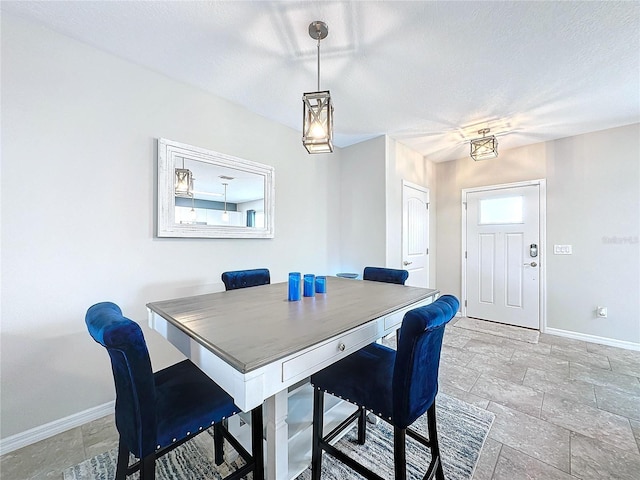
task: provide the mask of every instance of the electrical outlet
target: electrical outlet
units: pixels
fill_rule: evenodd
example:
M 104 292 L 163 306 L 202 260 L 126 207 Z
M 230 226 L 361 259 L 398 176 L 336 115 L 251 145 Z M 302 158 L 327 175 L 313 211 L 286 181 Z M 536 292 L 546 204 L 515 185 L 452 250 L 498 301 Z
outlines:
M 572 245 L 554 245 L 553 252 L 556 255 L 571 255 L 572 253 Z
M 608 313 L 607 311 L 607 307 L 605 306 L 598 306 L 596 310 L 597 317 L 602 318 L 607 318 Z

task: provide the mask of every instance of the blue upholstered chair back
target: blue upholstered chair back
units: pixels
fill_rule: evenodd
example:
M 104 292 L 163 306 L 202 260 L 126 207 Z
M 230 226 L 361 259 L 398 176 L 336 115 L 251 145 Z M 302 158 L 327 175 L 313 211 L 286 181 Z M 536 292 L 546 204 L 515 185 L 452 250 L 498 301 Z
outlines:
M 89 332 L 93 339 L 107 349 L 110 356 L 116 391 L 115 422 L 121 438 L 131 452 L 140 459 L 155 451 L 156 445 L 156 401 L 154 377 L 147 347 L 140 326 L 122 315 L 121 308 L 110 302 L 102 302 L 91 307 L 87 312 L 85 319 Z
M 455 296 L 444 295 L 431 304 L 411 310 L 405 314 L 399 333 L 398 343 L 393 375 L 393 411 L 394 425 L 400 428 L 405 428 L 410 425 L 430 407 L 434 400 L 438 389 L 438 375 L 441 347 L 445 326 L 458 311 L 459 301 Z
M 404 285 L 407 279 L 409 274 L 406 270 L 377 267 L 365 267 L 363 274 L 363 280 L 367 280 L 388 283 Z
M 269 270 L 265 268 L 255 269 L 235 271 L 224 272 L 221 277 L 227 291 L 237 289 L 262 285 L 270 284 L 270 274 Z

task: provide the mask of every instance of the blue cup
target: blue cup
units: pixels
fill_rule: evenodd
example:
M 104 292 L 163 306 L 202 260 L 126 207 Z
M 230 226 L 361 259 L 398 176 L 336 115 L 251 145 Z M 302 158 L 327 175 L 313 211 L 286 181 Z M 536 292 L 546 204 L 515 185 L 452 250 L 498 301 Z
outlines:
M 317 276 L 315 279 L 315 292 L 318 294 L 325 294 L 326 292 L 326 276 Z
M 301 272 L 290 272 L 288 282 L 288 301 L 300 301 L 300 290 Z
M 304 276 L 303 291 L 303 295 L 306 297 L 313 297 L 315 294 L 315 274 L 305 274 Z

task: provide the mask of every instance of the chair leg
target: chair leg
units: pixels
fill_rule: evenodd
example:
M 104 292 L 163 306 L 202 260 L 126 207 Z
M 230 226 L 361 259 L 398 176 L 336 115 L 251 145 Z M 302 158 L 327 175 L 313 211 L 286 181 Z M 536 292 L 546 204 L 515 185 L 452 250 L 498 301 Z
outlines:
M 224 459 L 224 438 L 222 430 L 226 427 L 222 423 L 215 423 L 214 426 L 214 454 L 215 464 L 219 466 L 223 463 Z
M 432 461 L 437 460 L 437 464 L 435 478 L 438 480 L 445 480 L 439 448 L 436 423 L 436 417 L 435 400 L 427 411 L 427 419 L 431 453 Z
M 252 455 L 254 463 L 253 480 L 264 480 L 264 457 L 263 434 L 263 415 L 262 404 L 252 410 L 251 412 L 252 448 Z
M 155 453 L 152 453 L 140 460 L 140 480 L 155 480 Z
M 118 455 L 117 462 L 116 475 L 115 480 L 125 480 L 128 468 L 129 454 L 127 447 L 125 447 L 123 442 L 120 439 L 118 449 Z
M 394 464 L 395 480 L 406 480 L 406 429 L 402 429 L 394 426 Z
M 312 471 L 311 475 L 313 480 L 320 480 L 320 476 L 322 467 L 322 451 L 320 447 L 320 440 L 323 435 L 323 421 L 324 399 L 324 392 L 318 388 L 314 388 L 313 415 L 312 442 L 312 460 L 311 465 Z
M 366 433 L 367 415 L 365 407 L 360 407 L 360 415 L 358 419 L 358 444 L 364 445 L 366 440 Z

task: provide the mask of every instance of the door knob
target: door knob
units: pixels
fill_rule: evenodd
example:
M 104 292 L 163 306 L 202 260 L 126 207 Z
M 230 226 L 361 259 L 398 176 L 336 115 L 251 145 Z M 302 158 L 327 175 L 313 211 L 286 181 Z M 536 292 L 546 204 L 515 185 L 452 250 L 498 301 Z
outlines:
M 412 262 L 406 261 L 404 261 L 403 264 L 404 266 L 408 266 L 408 265 L 412 264 Z
M 529 263 L 525 263 L 524 266 L 528 266 L 535 267 L 537 266 L 537 263 L 536 262 L 533 262 Z

